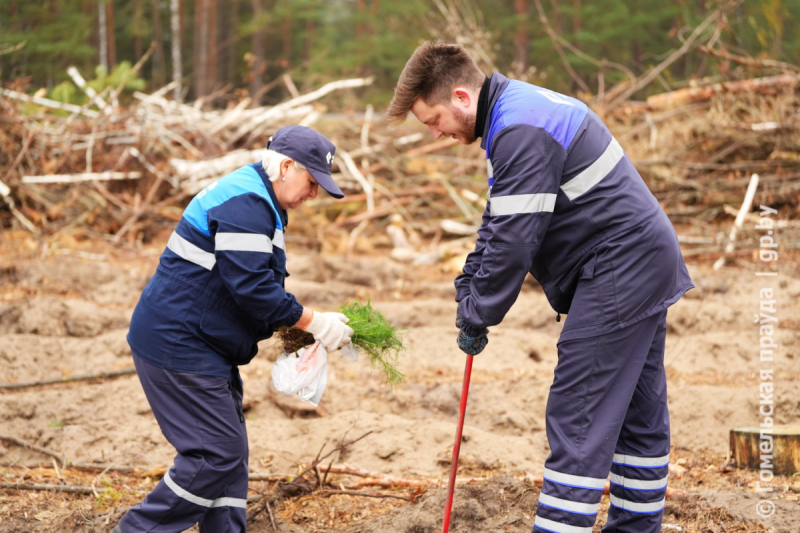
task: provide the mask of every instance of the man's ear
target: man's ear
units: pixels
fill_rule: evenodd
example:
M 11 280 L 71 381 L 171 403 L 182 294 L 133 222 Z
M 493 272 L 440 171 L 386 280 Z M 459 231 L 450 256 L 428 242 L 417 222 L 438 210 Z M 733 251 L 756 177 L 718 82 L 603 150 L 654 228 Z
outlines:
M 469 91 L 464 88 L 458 87 L 453 90 L 453 104 L 465 108 L 469 108 L 472 101 L 472 97 Z

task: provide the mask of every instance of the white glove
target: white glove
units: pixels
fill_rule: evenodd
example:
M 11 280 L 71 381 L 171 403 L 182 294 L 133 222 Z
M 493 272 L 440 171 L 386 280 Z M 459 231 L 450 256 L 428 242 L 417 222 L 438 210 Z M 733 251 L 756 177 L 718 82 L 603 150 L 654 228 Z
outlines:
M 319 341 L 326 350 L 331 351 L 339 349 L 346 344 L 350 343 L 350 339 L 354 333 L 353 329 L 345 324 L 350 321 L 344 314 L 332 312 L 322 313 L 314 312 L 311 322 L 305 329 L 314 336 L 315 340 Z

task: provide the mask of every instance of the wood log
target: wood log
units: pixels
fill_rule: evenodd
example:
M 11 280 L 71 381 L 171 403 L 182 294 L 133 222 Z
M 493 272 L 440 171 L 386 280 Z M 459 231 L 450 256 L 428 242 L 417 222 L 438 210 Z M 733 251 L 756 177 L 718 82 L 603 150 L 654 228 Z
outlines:
M 70 174 L 34 176 L 22 176 L 22 183 L 73 183 L 85 181 L 100 181 L 137 179 L 141 178 L 142 172 L 108 172 L 92 173 Z
M 0 88 L 0 94 L 11 98 L 36 104 L 47 107 L 84 115 L 91 118 L 96 118 L 100 116 L 97 111 L 82 108 L 73 104 L 64 103 L 44 98 L 32 96 L 14 91 Z
M 774 475 L 781 475 L 790 476 L 800 472 L 800 426 L 773 426 L 769 432 L 759 427 L 747 427 L 730 430 L 730 451 L 731 457 L 738 469 L 767 470 L 767 465 L 772 466 L 768 469 Z M 764 437 L 762 441 L 762 430 Z
M 788 87 L 798 83 L 800 76 L 787 74 L 776 76 L 718 83 L 700 87 L 689 87 L 670 92 L 654 95 L 646 100 L 651 109 L 659 109 L 675 107 L 702 100 L 706 100 L 718 94 L 728 94 L 744 92 L 764 93 Z

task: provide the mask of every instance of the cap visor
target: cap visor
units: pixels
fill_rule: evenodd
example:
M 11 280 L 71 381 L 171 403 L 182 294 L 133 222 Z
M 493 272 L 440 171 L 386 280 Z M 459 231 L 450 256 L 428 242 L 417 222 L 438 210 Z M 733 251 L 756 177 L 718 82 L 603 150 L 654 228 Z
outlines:
M 330 175 L 320 171 L 318 171 L 308 167 L 308 170 L 320 186 L 330 195 L 335 198 L 340 199 L 345 196 L 341 190 Z

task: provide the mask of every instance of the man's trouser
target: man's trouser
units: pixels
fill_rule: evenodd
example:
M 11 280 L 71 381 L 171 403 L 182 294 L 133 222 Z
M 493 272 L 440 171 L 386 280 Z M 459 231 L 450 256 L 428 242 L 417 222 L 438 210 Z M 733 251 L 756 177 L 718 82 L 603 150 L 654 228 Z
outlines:
M 670 442 L 665 368 L 663 363 L 666 329 L 666 310 L 623 329 L 596 337 L 561 341 L 558 347 L 558 362 L 546 409 L 546 426 L 551 452 L 545 463 L 544 481 L 538 503 L 533 532 L 591 533 L 609 472 L 611 487 L 608 521 L 602 532 L 611 533 L 656 533 L 660 531 L 666 492 Z
M 165 437 L 178 450 L 173 466 L 143 502 L 129 510 L 119 523 L 123 533 L 157 532 L 161 533 L 184 531 L 199 522 L 202 533 L 237 533 L 246 531 L 246 500 L 248 489 L 248 443 L 244 419 L 241 408 L 242 389 L 238 371 L 234 368 L 230 379 L 171 371 L 153 366 L 134 354 L 134 362 L 147 399 Z

